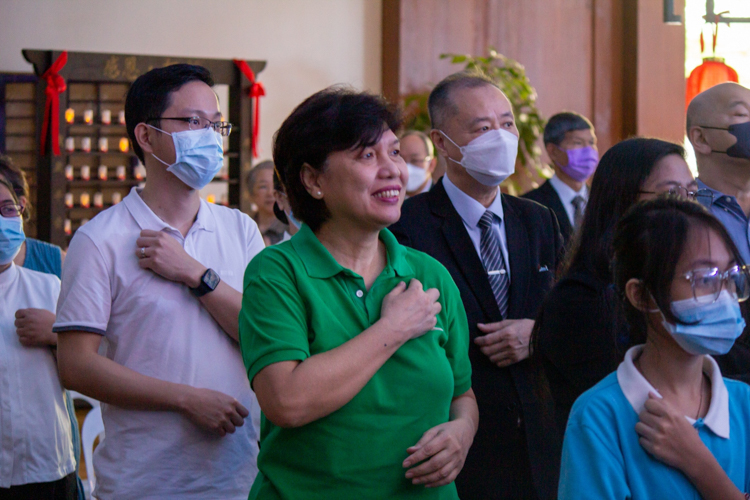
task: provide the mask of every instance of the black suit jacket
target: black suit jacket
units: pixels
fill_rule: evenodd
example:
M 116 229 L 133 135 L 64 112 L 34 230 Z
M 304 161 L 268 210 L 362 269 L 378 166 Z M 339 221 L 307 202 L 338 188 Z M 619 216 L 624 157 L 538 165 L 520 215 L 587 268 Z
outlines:
M 535 201 L 553 210 L 557 218 L 564 241 L 565 247 L 567 248 L 574 231 L 574 229 L 570 222 L 568 215 L 557 192 L 548 179 L 540 187 L 529 192 L 521 197 Z
M 456 481 L 460 498 L 467 500 L 539 498 L 543 500 L 556 498 L 559 469 L 560 450 L 551 402 L 541 397 L 541 392 L 536 385 L 536 371 L 528 359 L 506 368 L 498 368 L 473 344 L 473 339 L 484 334 L 477 329 L 477 323 L 492 323 L 502 319 L 485 270 L 461 218 L 449 199 L 441 180 L 430 191 L 407 200 L 403 206 L 401 219 L 391 229 L 401 243 L 427 253 L 442 263 L 450 272 L 460 291 L 468 319 L 470 334 L 469 354 L 472 365 L 472 386 L 477 398 L 480 415 L 479 428 L 463 469 Z M 550 209 L 528 200 L 502 195 L 511 280 L 507 319 L 534 318 L 543 299 L 553 283 L 563 244 L 556 217 Z

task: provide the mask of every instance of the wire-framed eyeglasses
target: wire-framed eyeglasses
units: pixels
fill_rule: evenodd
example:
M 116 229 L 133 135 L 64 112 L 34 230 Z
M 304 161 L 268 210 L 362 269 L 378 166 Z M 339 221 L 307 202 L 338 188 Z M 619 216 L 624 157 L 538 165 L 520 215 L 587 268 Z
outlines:
M 691 191 L 687 188 L 683 186 L 673 186 L 667 191 L 658 192 L 652 191 L 639 191 L 639 193 L 644 194 L 667 195 L 678 196 L 684 199 L 688 199 L 693 200 L 699 195 L 699 191 Z
M 740 302 L 747 300 L 750 296 L 750 276 L 748 266 L 745 265 L 741 266 L 734 266 L 722 273 L 718 268 L 703 268 L 692 270 L 680 276 L 686 280 L 690 281 L 694 299 L 700 303 L 712 303 L 717 300 L 723 288 Z
M 18 217 L 22 215 L 24 211 L 24 207 L 23 206 L 11 203 L 7 203 L 0 206 L 0 216 L 7 218 L 14 218 Z
M 197 116 L 193 116 L 189 117 L 162 117 L 149 119 L 148 121 L 171 120 L 181 121 L 187 123 L 190 130 L 199 130 L 207 128 L 211 128 L 221 135 L 225 137 L 230 135 L 232 128 L 232 123 L 223 121 L 211 121 L 206 118 Z

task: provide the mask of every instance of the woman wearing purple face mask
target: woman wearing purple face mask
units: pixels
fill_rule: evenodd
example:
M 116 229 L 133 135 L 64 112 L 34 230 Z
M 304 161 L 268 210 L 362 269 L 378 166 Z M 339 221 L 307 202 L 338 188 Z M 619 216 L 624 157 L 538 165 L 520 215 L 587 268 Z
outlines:
M 573 233 L 579 227 L 589 195 L 589 191 L 586 182 L 593 174 L 599 162 L 599 156 L 596 144 L 597 140 L 592 123 L 583 116 L 572 112 L 562 112 L 551 117 L 544 130 L 544 142 L 551 164 L 555 171 L 555 175 L 541 186 L 523 196 L 550 208 L 555 212 L 567 247 Z

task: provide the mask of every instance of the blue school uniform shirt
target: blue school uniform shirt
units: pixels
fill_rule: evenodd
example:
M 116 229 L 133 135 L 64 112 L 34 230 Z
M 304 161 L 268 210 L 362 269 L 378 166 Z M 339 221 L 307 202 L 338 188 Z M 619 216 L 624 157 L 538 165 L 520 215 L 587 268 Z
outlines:
M 559 500 L 654 499 L 701 499 L 699 493 L 680 471 L 659 461 L 647 453 L 639 443 L 635 427 L 649 391 L 659 394 L 633 365 L 633 359 L 641 353 L 642 345 L 630 349 L 618 369 L 578 398 L 572 409 L 565 434 L 559 488 Z M 705 417 L 696 421 L 688 419 L 698 431 L 700 438 L 711 451 L 732 482 L 743 492 L 750 492 L 750 385 L 722 378 L 717 363 L 710 357 L 705 355 L 703 371 L 711 379 L 712 397 L 709 409 Z

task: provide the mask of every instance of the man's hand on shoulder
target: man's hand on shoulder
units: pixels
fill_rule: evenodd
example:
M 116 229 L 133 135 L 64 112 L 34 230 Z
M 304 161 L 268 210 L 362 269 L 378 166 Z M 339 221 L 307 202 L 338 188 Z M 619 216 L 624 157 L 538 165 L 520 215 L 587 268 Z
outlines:
M 530 319 L 510 319 L 488 324 L 478 324 L 478 329 L 486 334 L 473 340 L 479 346 L 482 353 L 489 357 L 491 361 L 499 367 L 506 367 L 529 357 L 529 346 L 531 334 L 535 321 Z
M 163 231 L 143 230 L 136 242 L 137 247 L 135 251 L 141 268 L 150 270 L 166 279 L 184 284 L 192 289 L 200 286 L 200 281 L 207 268 L 188 254 L 176 239 Z

